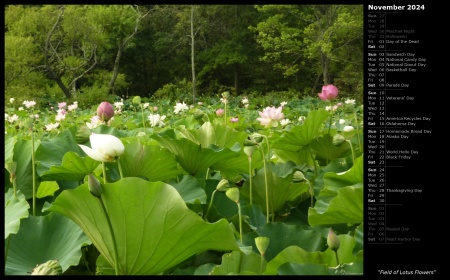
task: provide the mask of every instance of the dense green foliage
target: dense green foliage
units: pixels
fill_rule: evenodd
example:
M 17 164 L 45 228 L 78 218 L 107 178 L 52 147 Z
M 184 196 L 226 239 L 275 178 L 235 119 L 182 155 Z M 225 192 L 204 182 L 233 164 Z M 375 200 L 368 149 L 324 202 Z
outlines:
M 363 64 L 363 10 L 361 5 L 153 5 L 6 5 L 5 10 L 5 100 L 14 97 L 19 104 L 26 100 L 36 100 L 38 104 L 46 106 L 50 100 L 77 100 L 82 107 L 98 104 L 99 100 L 114 101 L 118 98 L 139 95 L 143 97 L 168 97 L 181 100 L 192 100 L 194 88 L 199 96 L 212 96 L 224 91 L 230 91 L 232 95 L 283 95 L 303 97 L 316 95 L 324 84 L 332 83 L 339 87 L 341 96 L 358 99 L 362 92 Z M 192 81 L 192 68 L 196 73 L 196 81 Z M 194 41 L 194 58 L 190 51 Z

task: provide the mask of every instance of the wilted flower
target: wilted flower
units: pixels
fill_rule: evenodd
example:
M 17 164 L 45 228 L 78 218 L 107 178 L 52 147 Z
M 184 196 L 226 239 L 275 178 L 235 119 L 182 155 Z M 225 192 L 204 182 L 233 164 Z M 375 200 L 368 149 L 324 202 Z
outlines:
M 22 103 L 24 104 L 26 108 L 30 108 L 36 105 L 36 102 L 34 101 L 30 101 L 26 100 Z
M 73 111 L 77 109 L 78 107 L 78 103 L 76 100 L 73 104 L 68 106 L 68 111 Z
M 63 274 L 61 266 L 57 260 L 50 260 L 46 262 L 45 263 L 36 265 L 36 267 L 32 269 L 32 271 L 31 275 L 61 275 Z
M 220 108 L 216 110 L 216 115 L 219 117 L 221 117 L 224 113 L 225 112 L 224 109 Z
M 345 104 L 348 104 L 355 105 L 355 100 L 353 99 L 347 99 L 346 101 L 345 99 Z
M 189 109 L 189 108 L 185 103 L 185 102 L 181 103 L 176 103 L 175 107 L 174 105 L 175 110 L 174 108 L 174 113 L 177 114 L 181 112 Z
M 338 88 L 331 84 L 327 85 L 322 87 L 322 92 L 320 93 L 318 93 L 319 98 L 325 101 L 333 100 L 337 98 L 338 94 Z
M 114 115 L 114 109 L 112 105 L 109 102 L 105 101 L 103 102 L 101 102 L 97 109 L 97 115 L 100 119 L 102 121 L 106 122 L 111 119 Z
M 278 125 L 278 121 L 280 121 L 284 118 L 284 114 L 281 112 L 283 108 L 282 106 L 276 108 L 274 106 L 270 107 L 266 107 L 263 111 L 264 112 L 258 112 L 260 116 L 257 120 L 260 121 L 260 124 L 265 126 L 266 128 L 271 127 L 277 127 Z
M 97 127 L 101 124 L 101 121 L 99 117 L 98 116 L 95 116 L 91 117 L 91 123 L 86 123 L 86 124 L 89 129 L 93 129 Z
M 117 157 L 118 157 L 124 153 L 125 148 L 123 144 L 120 139 L 115 136 L 107 134 L 92 134 L 90 137 L 91 148 L 87 146 L 83 145 L 79 145 L 86 154 L 93 159 L 98 161 L 105 162 L 111 162 Z
M 14 115 L 9 117 L 6 113 L 5 116 L 6 117 L 8 118 L 8 122 L 12 123 L 18 120 L 19 119 L 18 115 L 14 114 Z
M 46 131 L 56 130 L 58 128 L 59 124 L 58 122 L 54 123 L 54 124 L 52 123 L 45 125 L 46 129 Z
M 158 114 L 150 114 L 148 118 L 151 125 L 151 127 L 159 126 L 162 127 L 166 124 L 162 121 L 167 117 L 165 115 L 161 116 Z
M 286 126 L 288 124 L 292 122 L 288 119 L 284 119 L 280 121 L 280 123 L 282 126 Z
M 55 121 L 59 122 L 60 121 L 64 120 L 65 118 L 65 114 L 57 114 L 55 117 Z
M 67 104 L 66 102 L 60 102 L 62 103 L 58 103 L 58 108 L 61 109 L 65 108 Z
M 228 102 L 228 99 L 226 98 L 220 98 L 221 102 L 225 104 L 229 103 Z
M 343 131 L 349 132 L 350 131 L 354 130 L 354 127 L 352 126 L 344 126 Z

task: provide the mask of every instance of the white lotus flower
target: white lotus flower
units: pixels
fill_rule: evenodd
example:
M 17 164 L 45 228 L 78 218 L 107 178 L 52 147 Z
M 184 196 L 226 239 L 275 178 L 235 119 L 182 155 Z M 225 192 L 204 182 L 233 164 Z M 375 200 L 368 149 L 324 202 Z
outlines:
M 79 145 L 86 154 L 93 159 L 98 161 L 105 162 L 111 162 L 117 157 L 121 156 L 124 152 L 125 149 L 123 144 L 120 139 L 112 135 L 106 134 L 92 134 L 90 137 L 91 148 L 87 146 L 83 145 Z

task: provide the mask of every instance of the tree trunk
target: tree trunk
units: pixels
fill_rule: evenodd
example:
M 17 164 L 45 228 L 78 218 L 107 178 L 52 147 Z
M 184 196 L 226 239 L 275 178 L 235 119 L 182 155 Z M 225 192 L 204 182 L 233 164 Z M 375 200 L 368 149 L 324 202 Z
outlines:
M 195 45 L 194 30 L 194 6 L 192 6 L 191 9 L 191 57 L 192 77 L 192 89 L 193 99 L 193 103 L 195 103 L 196 95 L 196 82 L 195 65 L 194 52 L 195 48 L 194 43 Z
M 114 64 L 113 71 L 113 75 L 108 85 L 108 87 L 110 91 L 110 93 L 115 93 L 114 87 L 119 71 L 120 61 L 123 51 L 124 46 L 123 39 L 121 36 L 119 39 L 118 46 L 118 50 L 116 58 Z

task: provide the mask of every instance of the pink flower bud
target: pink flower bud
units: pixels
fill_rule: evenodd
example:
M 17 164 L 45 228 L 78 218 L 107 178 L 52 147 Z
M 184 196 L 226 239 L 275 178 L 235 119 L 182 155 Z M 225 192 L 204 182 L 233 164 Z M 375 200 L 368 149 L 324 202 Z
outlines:
M 219 117 L 221 117 L 224 113 L 225 112 L 224 109 L 221 108 L 216 110 L 216 115 Z
M 111 119 L 114 115 L 114 109 L 112 105 L 108 102 L 104 101 L 105 102 L 101 102 L 101 103 L 98 107 L 97 111 L 97 115 L 100 119 L 101 120 L 106 122 L 107 121 Z
M 337 98 L 338 94 L 338 88 L 335 86 L 331 84 L 327 85 L 322 87 L 322 92 L 318 94 L 319 98 L 325 101 L 333 100 Z

